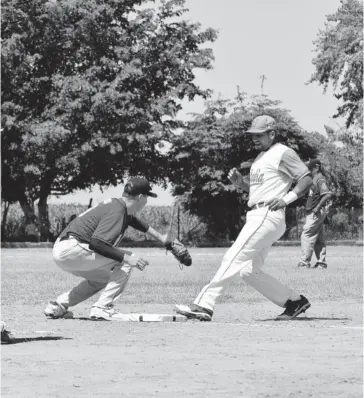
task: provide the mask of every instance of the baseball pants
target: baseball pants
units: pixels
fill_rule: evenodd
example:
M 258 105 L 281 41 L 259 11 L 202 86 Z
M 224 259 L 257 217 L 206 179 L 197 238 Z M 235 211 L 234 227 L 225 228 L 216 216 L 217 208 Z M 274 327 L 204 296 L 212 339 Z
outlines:
M 244 281 L 258 291 L 264 296 L 279 306 L 284 307 L 288 299 L 295 300 L 299 299 L 300 295 L 281 283 L 273 277 L 263 272 L 261 268 L 272 244 L 280 238 L 284 233 L 286 227 L 285 222 L 285 210 L 271 211 L 266 207 L 263 207 L 247 212 L 247 220 L 237 239 L 224 256 L 220 267 L 210 283 L 205 286 L 195 300 L 194 304 L 213 310 L 218 298 L 224 293 L 233 278 L 238 274 L 242 277 Z
M 326 253 L 325 230 L 324 222 L 328 213 L 322 210 L 317 216 L 313 213 L 307 214 L 306 221 L 303 227 L 303 231 L 301 237 L 301 244 L 302 254 L 301 261 L 305 262 L 306 264 L 310 264 L 313 253 L 315 253 L 317 260 L 322 263 L 326 264 Z
M 104 308 L 113 303 L 122 293 L 130 277 L 132 268 L 127 264 L 123 262 L 119 262 L 109 259 L 98 254 L 89 249 L 89 245 L 81 243 L 72 237 L 67 240 L 61 241 L 57 240 L 53 248 L 53 258 L 56 264 L 64 271 L 76 276 L 86 279 L 71 290 L 62 294 L 57 298 L 57 302 L 68 308 L 86 300 L 103 289 L 104 289 L 99 298 L 92 306 Z

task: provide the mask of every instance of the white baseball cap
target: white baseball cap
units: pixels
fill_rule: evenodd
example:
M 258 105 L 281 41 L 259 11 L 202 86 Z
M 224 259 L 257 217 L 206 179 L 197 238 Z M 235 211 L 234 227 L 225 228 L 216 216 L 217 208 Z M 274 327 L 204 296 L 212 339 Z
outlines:
M 276 123 L 275 119 L 270 116 L 266 115 L 262 115 L 253 119 L 251 127 L 245 132 L 250 133 L 263 133 L 267 131 L 271 130 L 275 128 Z

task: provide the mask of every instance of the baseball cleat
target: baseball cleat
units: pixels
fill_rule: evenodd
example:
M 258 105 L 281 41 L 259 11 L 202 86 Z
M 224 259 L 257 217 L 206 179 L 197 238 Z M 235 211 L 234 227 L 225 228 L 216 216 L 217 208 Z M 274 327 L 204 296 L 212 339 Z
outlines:
M 69 319 L 73 318 L 73 313 L 67 309 L 67 308 L 60 304 L 55 301 L 50 301 L 47 306 L 44 312 L 47 318 L 54 319 L 58 319 L 60 318 L 65 319 Z
M 312 267 L 314 268 L 318 268 L 327 269 L 327 264 L 323 262 L 318 262 Z
M 5 323 L 3 322 L 1 322 L 1 344 L 11 344 L 12 342 L 10 335 L 10 332 L 5 329 Z
M 99 307 L 92 307 L 90 313 L 90 319 L 96 321 L 129 321 L 130 319 L 129 315 L 119 313 L 119 312 L 112 304 L 108 306 L 103 308 Z
M 190 319 L 196 319 L 202 321 L 212 321 L 213 311 L 207 309 L 203 307 L 193 304 L 191 306 L 181 305 L 175 305 L 174 309 L 178 314 L 183 315 Z
M 300 261 L 297 266 L 299 268 L 310 268 L 310 263 L 304 262 L 305 261 Z
M 288 300 L 285 305 L 286 309 L 283 313 L 276 317 L 276 320 L 288 320 L 292 319 L 296 317 L 300 314 L 305 312 L 311 305 L 307 299 L 307 298 L 301 295 L 299 300 L 291 301 L 293 300 Z

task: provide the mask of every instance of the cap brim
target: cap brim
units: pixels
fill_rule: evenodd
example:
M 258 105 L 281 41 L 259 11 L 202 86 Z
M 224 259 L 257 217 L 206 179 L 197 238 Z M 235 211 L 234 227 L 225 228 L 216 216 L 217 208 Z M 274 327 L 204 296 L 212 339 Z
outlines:
M 248 133 L 263 133 L 269 131 L 269 129 L 250 129 L 244 132 Z
M 152 192 L 148 192 L 147 195 L 148 196 L 155 198 L 157 197 L 157 194 L 156 194 Z

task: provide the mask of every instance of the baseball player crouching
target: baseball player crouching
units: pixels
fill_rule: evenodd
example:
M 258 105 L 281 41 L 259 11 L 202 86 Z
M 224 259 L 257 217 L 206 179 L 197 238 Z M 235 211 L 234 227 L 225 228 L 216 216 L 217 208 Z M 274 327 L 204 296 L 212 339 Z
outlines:
M 63 270 L 76 276 L 84 278 L 82 282 L 71 290 L 60 295 L 57 299 L 50 301 L 44 312 L 48 318 L 72 318 L 73 314 L 68 309 L 89 298 L 104 289 L 99 298 L 91 307 L 90 318 L 94 320 L 119 320 L 123 317 L 114 307 L 114 302 L 122 293 L 129 279 L 133 267 L 143 271 L 149 263 L 144 259 L 136 256 L 131 253 L 127 254 L 121 249 L 117 247 L 128 226 L 150 235 L 164 244 L 167 238 L 137 218 L 133 215 L 145 207 L 148 197 L 158 197 L 151 190 L 149 182 L 143 178 L 134 177 L 129 179 L 126 184 L 121 198 L 108 199 L 94 207 L 87 210 L 74 219 L 61 233 L 53 248 L 53 258 L 56 264 Z
M 251 128 L 246 132 L 251 134 L 254 145 L 260 152 L 250 169 L 250 180 L 244 177 L 234 168 L 229 172 L 228 177 L 235 186 L 250 193 L 248 204 L 251 210 L 247 212 L 246 223 L 232 246 L 225 254 L 219 269 L 209 284 L 204 287 L 197 297 L 192 305 L 176 305 L 175 309 L 177 313 L 202 321 L 211 321 L 217 300 L 225 291 L 233 277 L 240 275 L 244 281 L 278 306 L 285 308 L 284 312 L 276 318 L 283 320 L 289 320 L 304 312 L 310 307 L 310 303 L 304 296 L 282 284 L 278 280 L 262 271 L 262 267 L 270 247 L 285 233 L 285 207 L 304 194 L 312 184 L 312 178 L 310 172 L 294 150 L 280 143 L 275 142 L 276 130 L 276 122 L 271 116 L 263 115 L 254 119 Z M 290 191 L 291 186 L 295 181 L 297 185 Z

